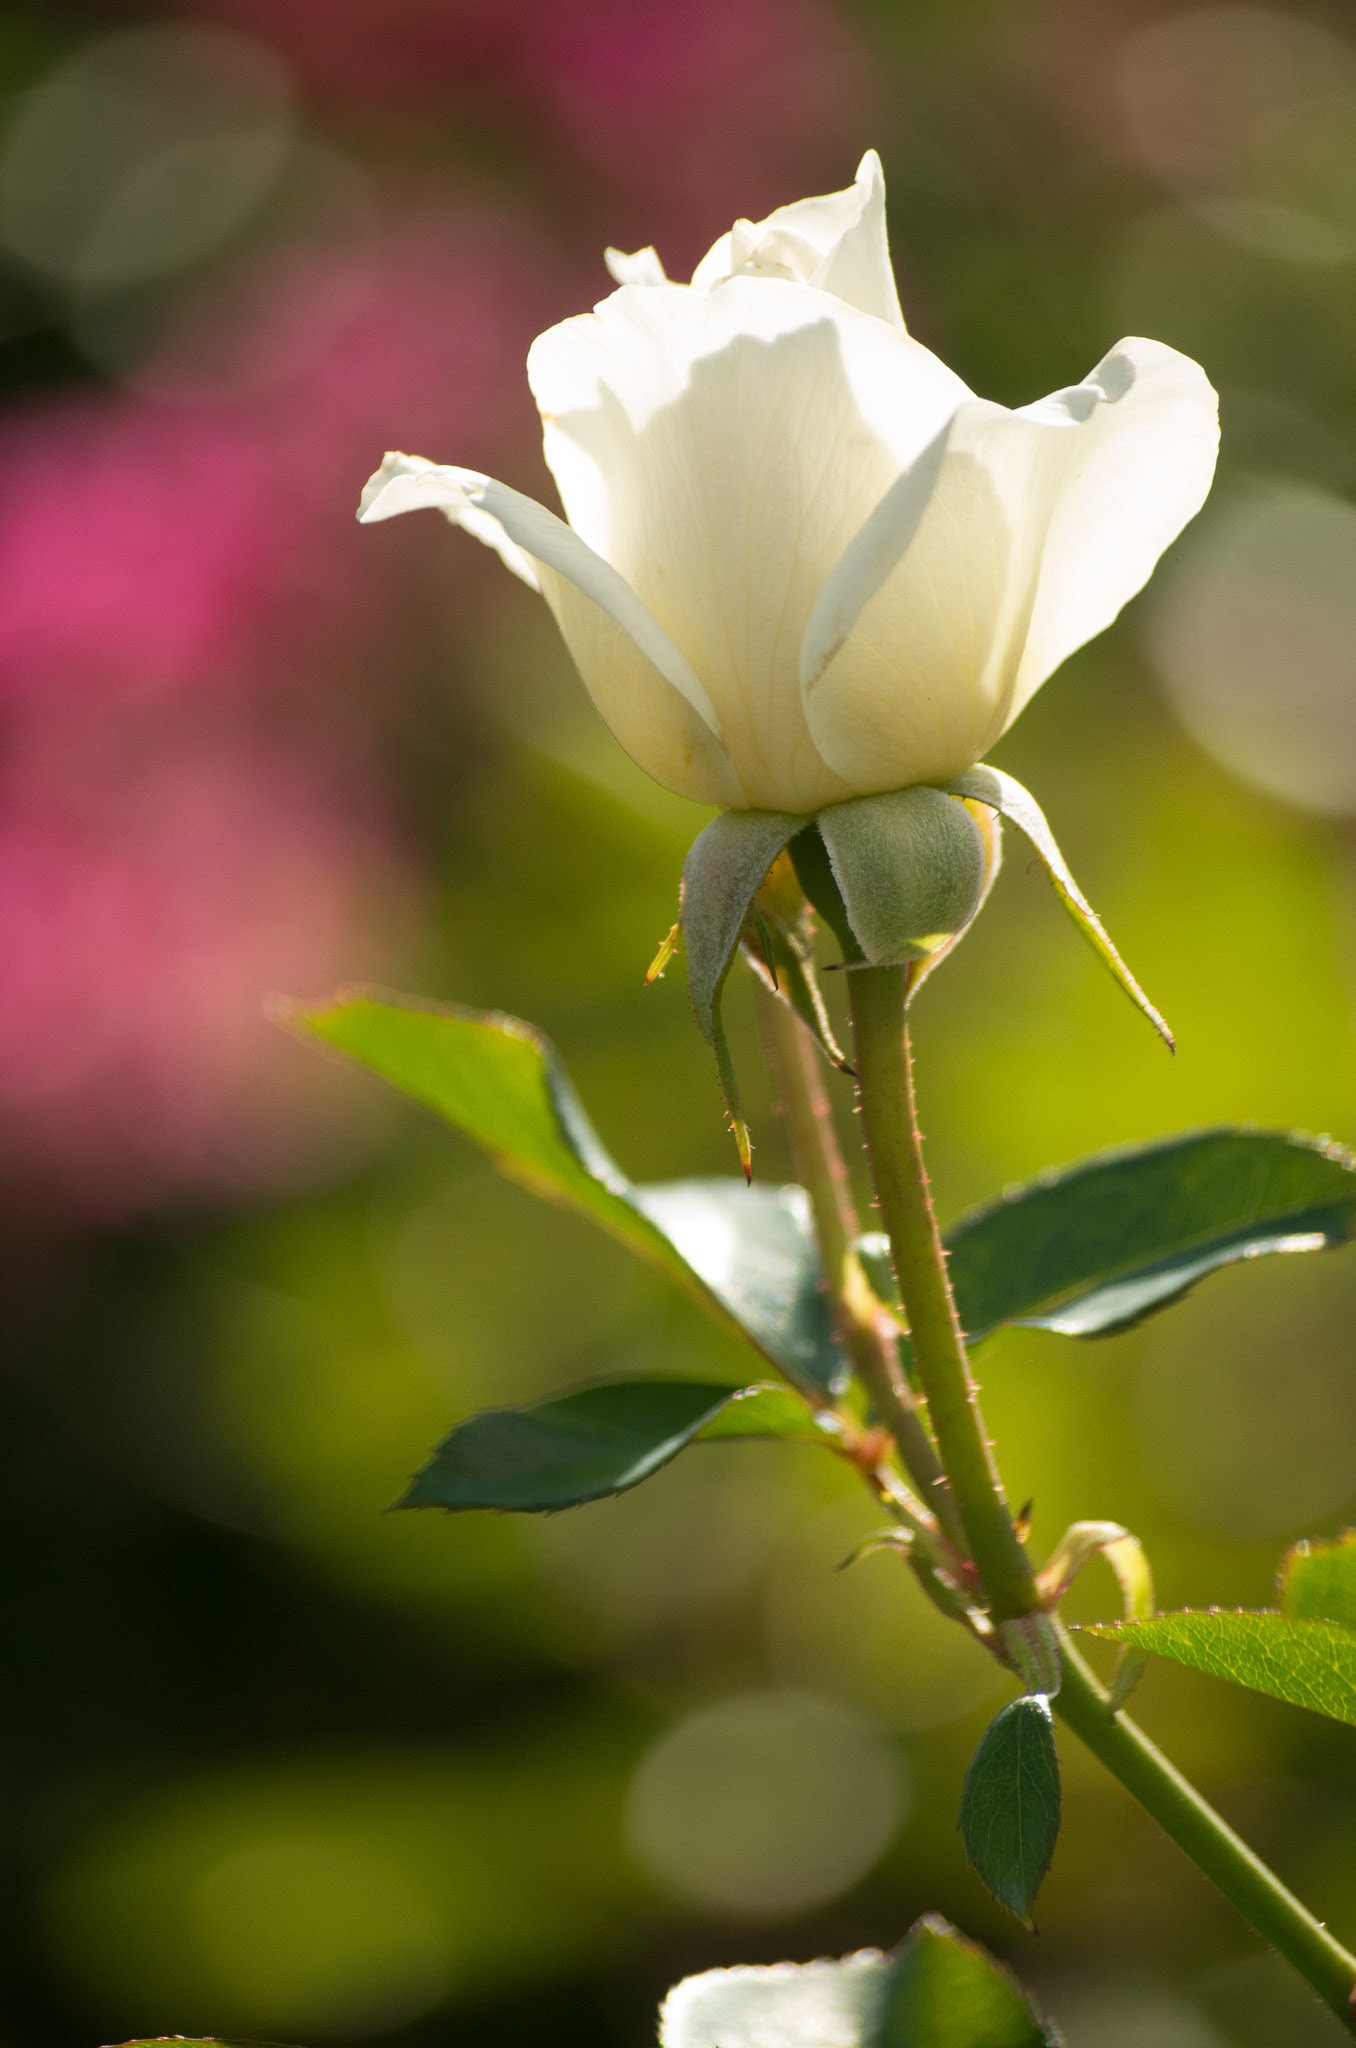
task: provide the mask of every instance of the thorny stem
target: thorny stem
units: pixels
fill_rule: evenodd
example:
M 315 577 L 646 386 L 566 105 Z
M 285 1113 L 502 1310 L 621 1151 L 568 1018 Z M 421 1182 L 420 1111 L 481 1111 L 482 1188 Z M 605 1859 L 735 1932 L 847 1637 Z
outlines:
M 1042 1605 L 1029 1560 L 1017 1532 L 987 1438 L 955 1308 L 931 1199 L 917 1120 L 905 1010 L 908 981 L 905 967 L 862 967 L 848 974 L 862 1112 L 881 1219 L 887 1231 L 913 1345 L 915 1365 L 942 1461 L 954 1495 L 967 1542 L 995 1623 L 1033 1613 Z
M 1041 1606 L 1031 1569 L 1008 1509 L 984 1428 L 951 1291 L 922 1159 L 906 1021 L 907 969 L 859 967 L 849 977 L 863 1113 L 881 1215 L 889 1235 L 913 1338 L 915 1361 L 942 1457 L 995 1620 L 1019 1617 Z M 1068 1726 L 1256 1929 L 1295 1969 L 1354 2035 L 1356 2031 L 1356 1957 L 1346 1951 L 1127 1716 L 1112 1710 L 1108 1696 L 1057 1623 L 1063 1683 L 1052 1704 Z
M 816 1052 L 807 1031 L 785 1005 L 760 984 L 761 1019 L 794 1168 L 808 1195 L 829 1298 L 840 1339 L 917 1488 L 960 1560 L 967 1554 L 964 1530 L 944 1471 L 900 1368 L 893 1317 L 872 1295 L 851 1254 L 860 1227 Z
M 1301 1903 L 1128 1717 L 1111 1711 L 1108 1696 L 1060 1628 L 1062 1686 L 1051 1705 L 1090 1750 L 1228 1898 L 1257 1931 L 1288 1961 L 1347 2027 L 1356 2034 L 1356 1960 Z

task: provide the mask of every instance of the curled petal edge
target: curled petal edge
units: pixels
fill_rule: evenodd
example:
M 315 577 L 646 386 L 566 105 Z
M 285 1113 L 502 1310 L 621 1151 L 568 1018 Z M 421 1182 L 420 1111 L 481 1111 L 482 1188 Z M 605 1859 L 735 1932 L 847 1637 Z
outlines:
M 392 451 L 364 488 L 358 514 L 361 523 L 374 523 L 420 508 L 433 508 L 496 550 L 511 570 L 534 589 L 542 589 L 535 563 L 568 581 L 622 629 L 659 674 L 683 697 L 716 739 L 721 739 L 719 723 L 707 691 L 687 660 L 624 577 L 583 541 L 564 520 L 531 498 L 481 473 Z

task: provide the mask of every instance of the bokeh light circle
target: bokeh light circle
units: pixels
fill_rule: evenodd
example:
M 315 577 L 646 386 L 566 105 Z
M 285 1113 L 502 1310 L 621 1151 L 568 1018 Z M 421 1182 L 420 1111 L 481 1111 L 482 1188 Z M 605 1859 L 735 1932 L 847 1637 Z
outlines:
M 24 262 L 85 291 L 116 288 L 169 274 L 214 253 L 242 229 L 273 191 L 285 168 L 293 134 L 292 96 L 285 69 L 270 51 L 231 32 L 204 26 L 153 25 L 127 29 L 84 46 L 40 83 L 25 99 L 0 148 L 0 243 Z
M 1271 795 L 1315 812 L 1339 815 L 1356 811 L 1356 508 L 1328 492 L 1289 483 L 1264 489 L 1216 512 L 1166 576 L 1147 614 L 1146 648 L 1174 706 L 1196 740 L 1229 771 Z
M 899 1753 L 867 1719 L 838 1702 L 805 1691 L 766 1689 L 741 1693 L 701 1708 L 669 1729 L 643 1758 L 630 1787 L 626 1817 L 627 1840 L 635 1858 L 663 1888 L 696 1908 L 753 1919 L 789 1916 L 835 1899 L 866 1874 L 887 1847 L 907 1809 L 908 1791 Z

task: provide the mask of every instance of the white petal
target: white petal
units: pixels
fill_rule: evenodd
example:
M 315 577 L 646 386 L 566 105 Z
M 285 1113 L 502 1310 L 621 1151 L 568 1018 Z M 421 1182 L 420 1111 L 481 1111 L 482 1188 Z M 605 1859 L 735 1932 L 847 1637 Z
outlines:
M 827 248 L 822 262 L 810 282 L 901 328 L 905 326 L 889 251 L 883 171 L 875 150 L 864 155 L 853 190 L 860 194 L 860 211 L 856 221 Z
M 685 659 L 624 579 L 559 518 L 537 502 L 478 472 L 390 454 L 364 490 L 358 518 L 368 524 L 423 507 L 433 507 L 498 551 L 503 559 L 546 597 L 596 705 L 622 745 L 658 781 L 699 802 L 739 805 L 745 798 L 722 745 L 709 698 Z
M 820 590 L 807 622 L 800 653 L 801 690 L 811 692 L 852 631 L 865 607 L 896 567 L 915 534 L 935 492 L 955 417 L 954 413 L 882 498 L 845 549 Z
M 442 510 L 453 525 L 459 525 L 497 553 L 511 572 L 536 592 L 541 588 L 535 569 L 522 549 L 509 536 L 498 520 L 473 503 L 459 485 L 449 496 L 446 470 L 426 459 L 390 450 L 363 489 L 358 515 L 360 523 L 377 523 L 415 509 L 432 508 Z
M 668 283 L 661 259 L 652 245 L 628 254 L 610 246 L 604 251 L 604 261 L 609 274 L 619 286 L 642 286 Z
M 817 286 L 859 309 L 903 329 L 904 323 L 889 255 L 883 172 L 875 150 L 864 155 L 853 185 L 841 192 L 807 199 L 779 208 L 760 223 L 739 222 L 715 243 L 693 274 L 692 285 L 709 291 L 740 272 L 785 275 Z
M 806 721 L 823 758 L 861 794 L 947 780 L 977 759 L 997 735 L 1015 663 L 1007 657 L 1014 633 L 1024 627 L 1014 539 L 1027 480 L 1027 446 L 1041 431 L 1023 423 L 1010 432 L 1014 414 L 973 398 L 960 408 L 873 512 L 826 580 L 811 616 L 801 651 Z
M 1081 385 L 1026 409 L 1026 416 L 1051 421 L 1058 439 L 1053 494 L 1033 611 L 1007 720 L 1010 724 L 1041 683 L 1077 648 L 1106 628 L 1147 581 L 1159 558 L 1203 505 L 1213 479 L 1219 443 L 1218 398 L 1201 368 L 1188 357 L 1160 343 L 1134 337 L 1118 344 Z
M 947 431 L 881 502 L 827 580 L 811 616 L 801 656 L 807 721 L 822 756 L 843 776 L 868 790 L 945 780 L 983 755 L 1060 660 L 1107 625 L 1147 578 L 1158 557 L 1204 500 L 1213 471 L 1218 436 L 1214 395 L 1197 365 L 1156 343 L 1122 343 L 1084 383 L 1015 413 L 977 400 L 958 409 Z
M 804 285 L 742 276 L 708 296 L 679 286 L 618 291 L 591 315 L 565 322 L 534 343 L 527 369 L 545 424 L 545 447 L 572 527 L 626 579 L 702 679 L 751 807 L 805 812 L 855 792 L 818 757 L 800 705 L 800 642 L 815 594 L 852 535 L 883 494 L 969 394 L 959 378 L 900 330 Z

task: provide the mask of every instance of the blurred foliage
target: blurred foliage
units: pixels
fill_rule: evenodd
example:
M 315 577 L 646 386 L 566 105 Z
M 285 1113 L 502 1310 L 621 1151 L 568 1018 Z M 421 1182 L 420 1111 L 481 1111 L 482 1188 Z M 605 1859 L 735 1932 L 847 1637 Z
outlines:
M 942 1215 L 1100 1146 L 1223 1119 L 1356 1135 L 1356 846 L 1351 831 L 1350 495 L 1356 487 L 1356 47 L 1342 9 L 805 0 L 591 0 L 580 6 L 213 0 L 175 10 L 48 1 L 0 24 L 0 559 L 0 930 L 12 979 L 0 1024 L 6 1301 L 5 1472 L 4 2038 L 45 2048 L 196 2029 L 367 2043 L 644 2042 L 662 1988 L 689 1968 L 890 1943 L 933 1908 L 1014 1961 L 1081 2047 L 1303 2048 L 1333 2035 L 1181 1858 L 1064 1739 L 1066 1823 L 1031 1944 L 982 1894 L 954 1830 L 963 1765 L 998 1702 L 991 1670 L 883 1555 L 834 1573 L 872 1519 L 843 1476 L 791 1446 L 703 1448 L 626 1498 L 532 1523 L 380 1514 L 455 1419 L 612 1373 L 739 1374 L 724 1343 L 671 1288 L 570 1216 L 535 1206 L 453 1138 L 271 1032 L 260 999 L 366 976 L 532 1018 L 555 1038 L 606 1141 L 637 1179 L 734 1171 L 714 1077 L 676 974 L 643 988 L 700 813 L 648 786 L 601 731 L 541 615 L 441 529 L 350 532 L 351 505 L 383 446 L 406 444 L 544 489 L 521 362 L 531 333 L 602 292 L 601 247 L 656 241 L 677 271 L 737 215 L 845 183 L 868 142 L 883 152 L 903 301 L 912 327 L 983 393 L 1014 404 L 1077 378 L 1125 331 L 1192 351 L 1222 389 L 1225 456 L 1216 498 L 1127 621 L 1050 682 L 999 755 L 1038 795 L 1082 883 L 1179 1038 L 1173 1063 L 1114 992 L 1016 843 L 983 919 L 919 1000 L 920 1085 Z M 1090 1348 L 1007 1331 L 985 1356 L 987 1413 L 1042 1552 L 1074 1518 L 1114 1517 L 1146 1542 L 1164 1605 L 1266 1602 L 1278 1543 L 1356 1517 L 1351 1264 L 1341 1255 L 1221 1273 L 1166 1319 Z M 1139 1693 L 1144 1721 L 1338 1932 L 1356 1929 L 1356 1755 L 1347 1730 L 1160 1665 Z M 196 78 L 167 163 L 74 83 L 104 78 L 152 23 Z M 728 999 L 762 1176 L 784 1173 L 744 986 Z M 132 152 L 78 190 L 49 172 L 97 134 Z M 1266 544 L 1300 485 L 1319 551 Z M 1070 1600 L 1089 1619 L 1117 1609 L 1110 1572 L 1092 1564 Z M 249 159 L 257 203 L 212 213 L 222 168 Z M 713 1757 L 781 1758 L 772 1786 L 749 1764 L 712 1800 Z M 831 1821 L 854 1797 L 874 1824 L 835 1838 Z M 794 1881 L 805 1856 L 835 1875 L 832 1895 Z

